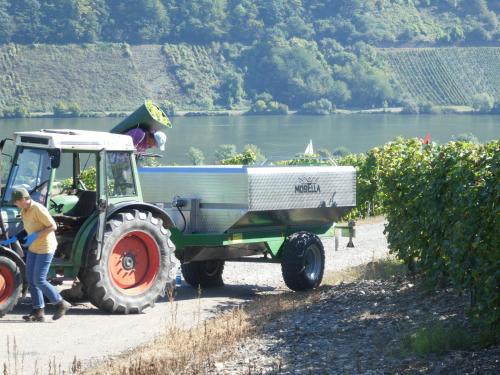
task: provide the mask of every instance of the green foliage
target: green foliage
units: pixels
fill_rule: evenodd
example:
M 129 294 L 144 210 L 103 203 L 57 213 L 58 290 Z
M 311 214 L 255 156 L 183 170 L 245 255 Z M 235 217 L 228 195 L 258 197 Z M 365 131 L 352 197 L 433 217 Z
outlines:
M 222 106 L 230 109 L 237 105 L 241 103 L 245 94 L 243 87 L 243 79 L 242 75 L 234 72 L 227 72 L 221 79 L 221 83 L 218 90 L 220 96 L 219 101 Z
M 30 113 L 28 109 L 24 106 L 20 105 L 13 108 L 6 108 L 2 111 L 0 111 L 0 117 L 11 118 L 25 118 L 30 117 Z
M 301 108 L 300 108 L 298 112 L 299 114 L 314 115 L 326 115 L 331 114 L 332 110 L 334 110 L 334 107 L 331 102 L 327 99 L 322 98 L 317 101 L 315 101 L 303 104 Z
M 248 149 L 243 152 L 244 153 L 234 155 L 233 157 L 221 160 L 220 159 L 220 164 L 225 165 L 248 165 L 255 164 L 256 160 L 256 156 L 252 149 Z
M 337 105 L 359 108 L 399 104 L 400 98 L 407 97 L 416 102 L 437 105 L 472 105 L 474 94 L 488 92 L 498 103 L 500 99 L 498 70 L 500 54 L 498 48 L 399 48 L 403 46 L 481 45 L 497 43 L 500 32 L 497 2 L 480 0 L 468 1 L 376 1 L 214 0 L 70 0 L 58 1 L 24 0 L 0 0 L 0 103 L 4 109 L 24 105 L 34 112 L 48 112 L 59 101 L 78 104 L 82 111 L 128 111 L 148 96 L 159 102 L 167 100 L 184 109 L 240 108 L 258 92 L 270 92 L 276 101 L 297 110 L 305 104 L 325 99 Z M 260 102 L 257 110 L 269 113 Z M 376 49 L 381 46 L 398 48 L 393 49 Z
M 61 101 L 58 101 L 52 108 L 52 110 L 55 117 L 62 117 L 67 115 L 68 113 L 68 105 L 65 103 Z
M 96 168 L 94 167 L 89 167 L 82 171 L 80 175 L 80 179 L 88 190 L 96 191 Z M 62 187 L 65 188 L 74 188 L 73 179 L 74 178 L 70 177 L 62 181 Z
M 500 234 L 498 230 L 500 185 L 500 141 L 496 140 L 485 144 L 462 142 L 452 142 L 439 146 L 434 144 L 424 145 L 420 139 L 398 139 L 379 148 L 375 148 L 364 154 L 355 155 L 351 154 L 337 159 L 337 164 L 355 166 L 357 173 L 357 206 L 347 218 L 380 214 L 385 214 L 388 222 L 385 229 L 390 249 L 398 258 L 417 267 L 426 276 L 430 286 L 449 285 L 457 290 L 471 292 L 471 311 L 473 316 L 494 327 L 500 325 L 500 296 L 498 289 L 500 282 Z M 299 156 L 293 160 L 281 161 L 277 165 L 316 165 L 329 163 L 316 156 Z
M 203 165 L 205 161 L 205 157 L 203 153 L 203 151 L 198 148 L 194 147 L 190 147 L 188 151 L 187 156 L 193 165 Z
M 500 235 L 497 226 L 500 209 L 498 204 L 500 172 L 500 141 L 493 141 L 484 145 L 461 142 L 451 142 L 442 146 L 423 146 L 420 140 L 397 141 L 386 145 L 380 150 L 378 161 L 379 190 L 382 195 L 383 206 L 388 221 L 386 231 L 390 249 L 401 259 L 408 261 L 414 259 L 433 285 L 447 283 L 458 289 L 472 292 L 475 303 L 472 307 L 475 314 L 490 324 L 500 323 L 500 297 L 498 293 L 500 258 Z
M 156 167 L 161 165 L 160 159 L 161 158 L 143 155 L 136 158 L 138 167 Z
M 257 146 L 253 144 L 248 144 L 244 146 L 243 150 L 243 154 L 248 151 L 251 151 L 255 156 L 255 161 L 254 159 L 255 164 L 263 164 L 267 159 L 260 148 Z
M 80 106 L 76 103 L 72 103 L 68 105 L 67 109 L 70 115 L 74 117 L 78 117 L 82 114 Z
M 443 322 L 437 321 L 419 329 L 405 337 L 403 341 L 404 349 L 412 351 L 419 355 L 424 355 L 432 353 L 437 354 L 442 354 L 452 350 L 465 350 L 470 349 L 477 345 L 477 341 L 468 330 L 464 327 Z
M 237 155 L 236 154 L 236 145 L 230 144 L 222 144 L 224 145 L 219 145 L 215 151 L 214 155 L 217 162 L 221 162 L 223 160 L 232 158 Z
M 405 100 L 402 104 L 403 108 L 401 113 L 404 114 L 419 114 L 420 110 L 419 104 L 412 100 Z
M 473 107 L 475 111 L 482 113 L 487 113 L 491 112 L 494 106 L 495 100 L 490 94 L 486 93 L 479 93 L 481 94 L 476 94 L 473 98 Z
M 273 100 L 270 94 L 265 93 L 260 95 L 259 95 L 252 105 L 249 111 L 244 114 L 248 115 L 281 115 L 288 114 L 288 106 Z
M 405 48 L 384 50 L 382 54 L 401 90 L 402 96 L 409 98 L 416 103 L 429 103 L 433 105 L 473 105 L 478 99 L 482 99 L 475 105 L 483 110 L 491 110 L 491 99 L 483 94 L 478 95 L 477 93 L 489 93 L 494 100 L 500 100 L 500 48 L 476 47 L 461 48 L 455 47 L 453 48 L 420 48 L 412 49 Z
M 168 117 L 172 117 L 176 115 L 176 105 L 172 102 L 167 100 L 160 102 L 160 108 Z

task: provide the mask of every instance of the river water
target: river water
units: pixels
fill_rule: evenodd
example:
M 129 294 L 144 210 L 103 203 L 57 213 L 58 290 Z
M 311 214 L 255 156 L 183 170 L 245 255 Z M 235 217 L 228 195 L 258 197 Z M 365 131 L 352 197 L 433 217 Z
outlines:
M 293 157 L 296 153 L 303 152 L 311 138 L 315 149 L 322 148 L 333 150 L 339 147 L 345 147 L 352 152 L 363 152 L 373 147 L 382 145 L 398 136 L 423 138 L 429 132 L 431 140 L 443 143 L 449 141 L 454 136 L 465 133 L 471 133 L 482 142 L 500 138 L 500 115 L 411 115 L 355 114 L 349 115 L 315 116 L 243 116 L 209 117 L 174 117 L 172 121 L 174 126 L 166 131 L 168 137 L 167 146 L 163 156 L 163 164 L 190 164 L 186 154 L 190 146 L 200 148 L 205 154 L 207 163 L 212 162 L 215 148 L 221 144 L 235 144 L 239 150 L 247 143 L 258 145 L 269 159 L 276 160 Z M 71 119 L 38 118 L 34 119 L 18 119 L 0 120 L 0 138 L 9 137 L 16 131 L 26 131 L 47 128 L 68 128 L 107 131 L 119 122 L 119 118 L 79 118 Z

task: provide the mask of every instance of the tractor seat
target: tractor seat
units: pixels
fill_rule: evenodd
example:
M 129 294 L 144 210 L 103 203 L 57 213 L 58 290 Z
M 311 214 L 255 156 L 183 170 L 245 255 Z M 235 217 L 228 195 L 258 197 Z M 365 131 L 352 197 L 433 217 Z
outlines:
M 85 191 L 83 190 L 76 194 L 79 198 L 79 199 L 73 208 L 64 214 L 53 215 L 54 220 L 58 223 L 69 226 L 80 226 L 90 215 L 96 211 L 97 207 L 96 203 L 97 193 L 94 191 Z

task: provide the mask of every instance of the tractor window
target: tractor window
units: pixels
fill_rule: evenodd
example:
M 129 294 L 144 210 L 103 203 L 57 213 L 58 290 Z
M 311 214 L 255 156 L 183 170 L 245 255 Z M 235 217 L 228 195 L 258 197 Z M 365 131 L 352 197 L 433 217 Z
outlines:
M 54 190 L 53 195 L 57 195 L 63 190 L 73 189 L 91 191 L 96 191 L 96 155 L 93 153 L 84 153 L 64 152 L 61 156 L 61 162 L 56 174 L 56 180 L 54 183 Z M 77 180 L 73 182 L 73 174 L 76 173 Z M 75 167 L 75 162 L 80 162 Z M 77 170 L 73 171 L 74 166 Z
M 106 160 L 106 171 L 108 182 L 107 184 L 109 197 L 113 197 L 136 196 L 136 189 L 134 181 L 134 177 L 131 164 L 131 152 L 108 152 Z
M 12 190 L 19 187 L 23 187 L 27 189 L 33 200 L 43 204 L 47 203 L 46 202 L 49 182 L 51 173 L 50 160 L 47 149 L 40 149 L 20 148 L 14 161 L 4 197 L 4 204 L 10 204 Z

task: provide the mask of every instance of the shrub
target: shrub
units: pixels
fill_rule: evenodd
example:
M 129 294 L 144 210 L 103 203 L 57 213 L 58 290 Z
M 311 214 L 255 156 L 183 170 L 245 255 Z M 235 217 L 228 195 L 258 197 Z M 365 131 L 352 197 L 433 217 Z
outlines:
M 188 151 L 187 155 L 193 165 L 200 165 L 204 164 L 205 158 L 203 151 L 195 147 L 190 147 Z
M 254 164 L 256 160 L 256 156 L 252 149 L 248 149 L 241 154 L 237 154 L 230 158 L 226 159 L 220 161 L 220 164 L 225 165 L 249 165 Z
M 59 101 L 52 107 L 53 113 L 55 117 L 62 117 L 67 115 L 68 111 L 68 105 L 65 103 L 61 101 Z
M 402 103 L 403 108 L 401 112 L 403 114 L 419 114 L 420 109 L 418 103 L 415 102 L 411 100 L 407 100 Z
M 267 160 L 266 156 L 262 153 L 262 150 L 257 146 L 253 144 L 246 144 L 243 149 L 243 153 L 244 153 L 249 150 L 251 150 L 255 155 L 255 163 L 258 164 L 262 164 Z
M 474 95 L 473 100 L 472 107 L 473 105 L 474 110 L 480 113 L 487 113 L 491 112 L 494 107 L 495 102 L 493 97 L 490 94 L 486 93 L 482 93 Z
M 222 144 L 224 145 L 219 145 L 215 151 L 215 158 L 217 162 L 219 162 L 225 159 L 227 159 L 231 158 L 236 155 L 236 146 L 232 144 Z
M 424 146 L 419 139 L 393 142 L 384 146 L 378 159 L 379 188 L 382 193 L 384 210 L 388 221 L 386 231 L 390 250 L 400 258 L 408 262 L 414 260 L 427 277 L 431 285 L 449 284 L 459 291 L 469 291 L 473 298 L 472 312 L 488 324 L 500 324 L 500 297 L 498 293 L 500 261 L 500 233 L 497 228 L 500 209 L 498 204 L 500 172 L 500 141 L 496 140 L 484 145 L 462 142 L 453 142 L 440 146 L 430 145 Z
M 249 111 L 245 113 L 248 115 L 284 115 L 288 114 L 288 106 L 273 100 L 271 94 L 264 93 L 257 96 Z
M 330 115 L 334 107 L 331 102 L 327 99 L 319 99 L 319 100 L 307 103 L 302 106 L 298 112 L 299 114 L 312 115 Z
M 160 104 L 161 111 L 162 110 L 167 116 L 171 117 L 176 115 L 177 110 L 175 105 L 173 102 L 166 100 Z
M 70 103 L 72 104 L 69 104 L 67 109 L 70 115 L 76 117 L 80 117 L 82 113 L 79 104 L 75 103 Z
M 16 107 L 8 107 L 3 109 L 3 111 L 0 111 L 0 117 L 9 118 L 25 118 L 30 117 L 30 114 L 29 109 L 23 106 L 18 106 Z

